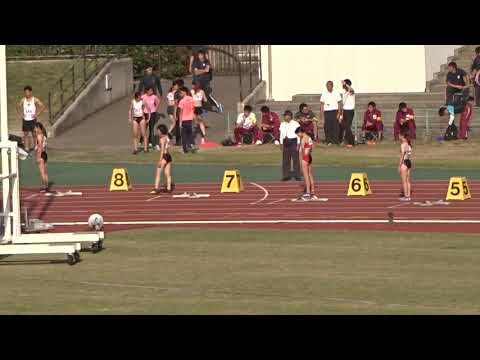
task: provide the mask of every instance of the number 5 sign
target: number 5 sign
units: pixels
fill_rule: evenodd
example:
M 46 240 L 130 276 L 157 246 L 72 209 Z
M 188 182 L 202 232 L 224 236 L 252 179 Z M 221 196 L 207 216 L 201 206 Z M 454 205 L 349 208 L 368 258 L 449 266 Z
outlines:
M 462 177 L 451 177 L 450 180 L 446 198 L 446 200 L 463 200 L 470 199 L 471 195 L 470 190 L 466 178 Z
M 352 173 L 349 185 L 348 192 L 347 196 L 365 196 L 370 195 L 373 193 L 366 173 Z
M 244 190 L 243 185 L 242 178 L 241 180 L 240 172 L 237 170 L 228 170 L 226 171 L 225 171 L 222 184 L 221 193 L 238 193 Z

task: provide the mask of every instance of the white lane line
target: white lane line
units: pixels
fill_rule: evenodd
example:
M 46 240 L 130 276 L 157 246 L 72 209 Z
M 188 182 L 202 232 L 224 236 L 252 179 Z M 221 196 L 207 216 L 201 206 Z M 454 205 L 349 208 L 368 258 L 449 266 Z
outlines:
M 267 205 L 271 205 L 281 202 L 285 201 L 287 199 L 282 198 L 284 199 L 280 199 L 269 203 L 267 203 Z
M 263 201 L 268 198 L 269 194 L 268 190 L 262 186 L 252 182 L 249 184 L 251 184 L 259 188 L 264 191 L 265 194 L 263 198 L 255 202 L 248 204 L 251 205 L 255 205 Z
M 392 206 L 387 207 L 389 208 L 389 209 L 401 207 L 408 205 L 410 205 L 410 203 L 406 202 L 407 203 L 402 203 Z
M 221 224 L 351 224 L 388 224 L 389 220 L 378 219 L 374 220 L 346 219 L 337 220 L 333 219 L 317 220 L 319 219 L 303 220 L 294 220 L 286 219 L 284 220 L 221 220 L 177 221 L 116 221 L 110 222 L 106 221 L 104 225 L 198 225 Z M 403 219 L 393 220 L 393 223 L 404 224 L 480 224 L 480 220 L 425 220 Z M 88 222 L 60 222 L 56 223 L 50 223 L 55 226 L 65 226 L 88 225 Z
M 159 198 L 163 196 L 162 195 L 158 195 L 158 196 L 151 198 L 145 201 L 148 202 L 149 202 Z
M 27 197 L 23 198 L 23 200 L 28 200 L 34 198 L 38 196 L 38 194 L 33 194 Z

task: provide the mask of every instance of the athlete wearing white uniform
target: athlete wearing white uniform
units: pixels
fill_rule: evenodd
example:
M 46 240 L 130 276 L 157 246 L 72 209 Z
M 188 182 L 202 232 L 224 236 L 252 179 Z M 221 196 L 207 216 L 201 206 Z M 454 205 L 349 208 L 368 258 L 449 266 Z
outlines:
M 191 92 L 192 97 L 194 101 L 194 108 L 195 106 L 194 113 L 196 115 L 202 115 L 203 113 L 203 103 L 205 99 L 205 94 L 203 90 L 196 90 L 192 89 Z
M 199 83 L 193 80 L 193 87 L 191 93 L 194 103 L 194 112 L 200 131 L 202 137 L 201 144 L 205 144 L 206 130 L 205 122 L 203 117 L 204 111 L 203 106 L 207 100 L 205 92 L 201 88 Z
M 172 192 L 174 188 L 174 184 L 172 182 L 172 157 L 169 152 L 170 143 L 170 139 L 168 135 L 168 129 L 164 124 L 160 124 L 157 129 L 158 129 L 159 140 L 160 146 L 160 158 L 157 164 L 154 189 L 149 193 L 154 194 L 158 194 L 162 192 L 160 188 L 161 180 L 162 173 L 164 173 L 166 180 L 166 185 L 165 192 Z
M 24 88 L 24 96 L 19 102 L 16 107 L 17 112 L 18 116 L 22 119 L 22 130 L 24 134 L 24 143 L 27 150 L 31 150 L 34 146 L 35 142 L 34 143 L 33 135 L 35 131 L 35 125 L 39 116 L 45 109 L 45 107 L 40 100 L 32 95 L 32 89 L 29 85 Z
M 133 138 L 133 150 L 132 154 L 135 155 L 138 153 L 137 148 L 138 143 L 141 138 L 143 138 L 144 148 L 144 152 L 148 152 L 148 138 L 147 129 L 148 119 L 145 118 L 145 114 L 151 114 L 149 107 L 146 102 L 142 101 L 142 95 L 140 92 L 136 92 L 131 102 L 129 109 L 129 122 L 132 126 Z
M 132 101 L 132 111 L 135 122 L 136 120 L 139 124 L 139 122 L 144 119 L 144 104 L 143 100 L 136 101 L 138 100 L 134 99 Z

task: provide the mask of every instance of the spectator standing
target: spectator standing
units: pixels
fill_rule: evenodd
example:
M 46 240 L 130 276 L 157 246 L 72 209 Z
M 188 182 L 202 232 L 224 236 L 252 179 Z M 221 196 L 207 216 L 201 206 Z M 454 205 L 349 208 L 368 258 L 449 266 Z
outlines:
M 307 104 L 303 103 L 299 105 L 299 111 L 295 114 L 295 118 L 298 122 L 302 128 L 310 137 L 316 141 L 320 140 L 319 139 L 318 132 L 318 120 L 316 117 L 315 113 L 311 110 Z
M 194 99 L 190 96 L 190 92 L 187 87 L 182 87 L 180 90 L 181 99 L 178 104 L 178 108 L 180 109 L 181 133 L 181 137 L 183 150 L 184 153 L 193 152 L 195 151 L 194 146 L 193 132 L 194 110 Z
M 180 113 L 181 113 L 180 109 L 178 105 L 182 97 L 180 89 L 184 87 L 184 83 L 183 79 L 177 79 L 175 82 L 176 86 L 176 90 L 174 94 L 174 99 L 177 105 L 176 110 L 176 117 L 175 132 L 176 146 L 180 146 L 182 141 L 181 134 L 181 128 Z
M 383 124 L 381 111 L 376 108 L 376 102 L 369 102 L 367 110 L 364 114 L 362 129 L 363 134 L 363 138 L 368 141 L 372 141 L 375 139 L 383 139 Z
M 273 137 L 275 146 L 280 144 L 279 138 L 280 140 L 280 123 L 279 116 L 275 113 L 270 111 L 269 107 L 263 106 L 261 109 L 262 117 L 259 134 L 259 139 L 257 140 L 257 144 L 263 144 L 265 141 L 265 135 L 270 133 Z
M 160 99 L 154 92 L 153 88 L 145 88 L 145 92 L 142 96 L 143 102 L 148 106 L 146 107 L 150 112 L 149 114 L 145 114 L 145 118 L 150 120 L 148 121 L 149 135 L 149 147 L 155 147 L 159 144 L 156 140 L 155 131 L 155 126 L 158 120 L 158 114 L 157 110 L 160 104 Z
M 296 181 L 301 181 L 300 172 L 300 168 L 298 148 L 298 137 L 295 131 L 301 126 L 297 121 L 293 120 L 293 115 L 291 111 L 287 110 L 284 114 L 284 120 L 280 126 L 280 144 L 282 145 L 283 155 L 282 168 L 283 176 L 282 181 L 287 181 L 294 177 Z M 293 170 L 292 167 L 292 162 L 293 164 Z
M 204 51 L 200 50 L 194 58 L 192 64 L 192 72 L 194 80 L 199 83 L 201 88 L 204 90 L 207 97 L 207 110 L 221 113 L 223 111 L 223 107 L 212 95 L 213 91 L 210 85 L 212 78 L 212 71 L 210 63 Z
M 352 83 L 350 79 L 346 79 L 342 82 L 343 88 L 345 91 L 342 98 L 343 111 L 341 119 L 342 125 L 342 130 L 340 136 L 340 143 L 343 139 L 346 145 L 346 146 L 350 148 L 354 146 L 355 142 L 355 139 L 351 128 L 355 113 L 355 93 L 352 87 Z
M 459 68 L 455 62 L 450 62 L 448 65 L 448 73 L 446 79 L 447 84 L 446 93 L 446 105 L 454 104 L 454 94 L 461 94 L 468 95 L 467 78 L 467 74 L 464 70 Z
M 176 128 L 177 124 L 177 104 L 176 93 L 178 92 L 179 88 L 177 82 L 173 82 L 173 83 L 167 95 L 167 100 L 168 104 L 167 109 L 167 115 L 169 116 L 170 122 L 170 126 L 168 130 L 169 136 L 173 137 L 172 131 Z
M 409 108 L 405 102 L 399 103 L 399 108 L 396 115 L 394 126 L 394 137 L 395 141 L 399 141 L 399 136 L 402 128 L 409 130 L 410 139 L 416 139 L 416 132 L 415 115 L 413 109 Z
M 22 120 L 23 142 L 28 152 L 33 151 L 35 146 L 36 132 L 35 125 L 39 118 L 40 114 L 46 110 L 46 108 L 42 102 L 37 98 L 33 96 L 33 91 L 31 86 L 25 86 L 24 91 L 24 97 L 17 103 L 16 108 L 17 114 Z
M 195 81 L 196 77 L 193 70 L 193 63 L 197 55 L 200 51 L 204 53 L 207 60 L 209 60 L 208 53 L 208 47 L 205 45 L 192 45 L 190 46 L 191 54 L 189 60 L 189 69 L 190 75 L 191 73 L 193 77 L 193 81 Z
M 480 46 L 475 49 L 476 56 L 473 61 L 471 68 L 472 72 L 471 75 L 474 86 L 475 92 L 475 105 L 476 107 L 480 107 Z
M 252 144 L 255 144 L 259 138 L 259 130 L 257 124 L 257 120 L 255 115 L 252 111 L 252 107 L 249 105 L 245 105 L 243 113 L 239 114 L 236 123 L 236 127 L 234 131 L 235 141 L 237 146 L 241 146 L 243 142 L 243 135 L 250 134 L 252 138 Z
M 163 95 L 163 91 L 161 86 L 161 82 L 159 77 L 153 73 L 153 68 L 151 65 L 147 65 L 146 69 L 145 70 L 145 74 L 139 84 L 139 90 L 142 94 L 149 88 L 153 89 L 154 93 L 160 97 L 164 96 Z
M 340 94 L 333 91 L 333 81 L 328 81 L 326 85 L 327 91 L 322 93 L 320 100 L 321 111 L 324 116 L 324 121 L 325 141 L 328 145 L 335 144 L 339 144 L 339 136 L 340 132 L 339 123 L 339 118 L 342 111 L 342 98 Z

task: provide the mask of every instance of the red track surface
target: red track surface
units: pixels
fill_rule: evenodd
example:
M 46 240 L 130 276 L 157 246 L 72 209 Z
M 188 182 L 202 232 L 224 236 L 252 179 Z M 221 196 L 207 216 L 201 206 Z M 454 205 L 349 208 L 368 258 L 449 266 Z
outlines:
M 186 192 L 195 192 L 199 194 L 211 194 L 209 199 L 175 199 L 169 194 L 163 194 L 157 198 L 149 193 L 151 185 L 136 185 L 132 191 L 111 193 L 107 187 L 92 186 L 56 187 L 56 191 L 62 192 L 66 191 L 83 192 L 83 196 L 47 197 L 32 189 L 21 189 L 22 207 L 28 209 L 29 218 L 38 218 L 50 223 L 86 222 L 91 213 L 101 213 L 106 222 L 185 221 L 303 220 L 386 220 L 388 212 L 392 211 L 396 220 L 471 220 L 480 221 L 480 181 L 469 182 L 470 188 L 473 198 L 465 201 L 451 201 L 449 205 L 440 205 L 429 207 L 414 206 L 414 202 L 428 200 L 433 201 L 445 199 L 448 181 L 414 181 L 413 186 L 413 199 L 411 203 L 398 202 L 399 182 L 385 181 L 375 181 L 371 183 L 374 195 L 353 198 L 346 196 L 348 183 L 344 182 L 321 182 L 317 184 L 317 196 L 328 198 L 329 202 L 292 202 L 291 199 L 297 197 L 302 190 L 299 183 L 272 182 L 256 184 L 245 182 L 245 191 L 239 194 L 220 194 L 220 184 L 198 183 L 194 184 L 177 184 L 175 194 Z M 352 223 L 334 224 L 302 223 L 304 224 L 280 223 L 276 224 L 214 224 L 194 225 L 182 224 L 182 226 L 241 227 L 348 229 L 413 231 L 466 232 L 480 232 L 480 224 L 356 224 Z M 109 231 L 150 226 L 145 224 L 108 225 L 104 228 Z M 71 226 L 56 226 L 57 231 L 86 231 L 86 224 Z

